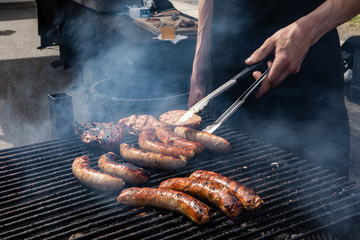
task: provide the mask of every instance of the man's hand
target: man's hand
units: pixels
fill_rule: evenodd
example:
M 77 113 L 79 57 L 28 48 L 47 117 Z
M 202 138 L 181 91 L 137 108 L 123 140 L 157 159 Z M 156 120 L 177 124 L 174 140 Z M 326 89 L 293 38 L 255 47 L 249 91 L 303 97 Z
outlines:
M 252 54 L 245 62 L 247 64 L 253 64 L 260 61 L 273 52 L 275 57 L 270 70 L 267 76 L 256 94 L 257 97 L 260 97 L 268 91 L 269 89 L 278 85 L 289 75 L 298 73 L 302 63 L 310 47 L 314 44 L 326 33 L 357 15 L 360 11 L 360 0 L 326 0 L 316 9 L 307 15 L 299 19 L 295 22 L 280 30 L 265 41 L 263 45 Z M 258 77 L 259 73 L 255 71 L 254 78 Z
M 191 84 L 190 92 L 188 100 L 188 108 L 190 108 L 199 101 L 203 98 L 205 97 L 205 83 L 202 81 L 195 82 L 194 80 L 193 84 Z
M 269 64 L 272 66 L 270 70 L 256 94 L 258 98 L 265 94 L 270 88 L 275 87 L 281 83 L 285 78 L 291 74 L 295 74 L 299 72 L 302 63 L 312 43 L 312 39 L 305 29 L 306 28 L 301 26 L 296 22 L 278 31 L 264 42 L 262 46 L 253 53 L 245 62 L 247 64 L 252 65 L 262 60 L 273 53 L 275 57 L 273 61 Z M 253 75 L 256 79 L 261 76 L 261 72 L 254 72 Z

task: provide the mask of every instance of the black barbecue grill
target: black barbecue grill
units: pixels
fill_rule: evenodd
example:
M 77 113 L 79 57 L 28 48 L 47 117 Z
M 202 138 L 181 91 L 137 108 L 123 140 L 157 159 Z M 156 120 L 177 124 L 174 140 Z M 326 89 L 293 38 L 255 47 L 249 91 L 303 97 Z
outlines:
M 36 144 L 8 149 L 0 151 L 0 239 L 67 239 L 71 238 L 82 239 L 342 239 L 354 236 L 355 222 L 360 218 L 360 189 L 343 177 L 308 162 L 287 151 L 252 138 L 242 132 L 224 126 L 216 133 L 230 141 L 234 147 L 230 153 L 223 155 L 215 155 L 206 151 L 188 162 L 186 167 L 177 171 L 152 171 L 151 180 L 142 186 L 157 187 L 161 181 L 171 177 L 184 177 L 199 169 L 211 170 L 232 178 L 254 189 L 262 197 L 265 202 L 262 208 L 253 212 L 244 210 L 239 217 L 232 219 L 211 206 L 213 215 L 209 223 L 200 226 L 195 224 L 185 216 L 173 211 L 149 207 L 132 207 L 120 205 L 116 200 L 118 193 L 109 194 L 95 191 L 81 184 L 73 175 L 71 169 L 72 162 L 76 157 L 86 154 L 90 156 L 92 166 L 97 169 L 97 160 L 101 153 L 89 149 L 76 137 L 65 139 L 56 139 Z M 136 139 L 131 137 L 125 141 L 136 145 Z

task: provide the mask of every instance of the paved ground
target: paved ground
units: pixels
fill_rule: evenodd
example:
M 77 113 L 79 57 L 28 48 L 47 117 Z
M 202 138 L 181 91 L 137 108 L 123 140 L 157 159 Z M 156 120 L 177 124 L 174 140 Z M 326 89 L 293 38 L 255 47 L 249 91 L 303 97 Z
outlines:
M 81 80 L 80 71 L 76 67 L 66 70 L 61 67 L 51 68 L 50 63 L 59 59 L 59 49 L 55 47 L 38 50 L 37 48 L 40 44 L 40 39 L 37 33 L 37 16 L 35 3 L 25 3 L 20 4 L 0 4 L 0 124 L 0 149 L 9 148 L 51 139 L 50 122 L 48 100 L 48 94 L 64 91 L 70 92 L 73 97 L 75 120 L 89 120 L 89 115 L 82 111 L 84 104 L 87 100 L 86 89 L 74 88 Z M 351 125 L 351 156 L 352 166 L 351 179 L 360 181 L 360 105 L 346 101 Z M 190 15 L 196 16 L 196 0 L 180 0 L 173 3 L 175 7 Z

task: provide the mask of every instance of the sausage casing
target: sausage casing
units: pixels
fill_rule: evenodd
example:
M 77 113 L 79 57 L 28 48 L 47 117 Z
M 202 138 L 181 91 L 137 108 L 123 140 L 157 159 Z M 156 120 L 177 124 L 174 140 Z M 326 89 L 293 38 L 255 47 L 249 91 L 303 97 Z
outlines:
M 229 217 L 235 217 L 239 215 L 242 211 L 243 207 L 240 201 L 225 188 L 213 182 L 201 179 L 181 178 L 171 178 L 162 182 L 159 186 L 159 188 L 164 189 L 170 189 L 184 192 L 195 197 L 197 197 L 208 200 L 211 203 L 216 206 Z
M 139 136 L 139 140 L 138 143 L 140 147 L 144 150 L 158 153 L 170 156 L 183 156 L 187 158 L 185 159 L 191 159 L 195 154 L 193 150 L 192 149 L 175 147 L 176 146 L 171 146 L 167 144 L 164 144 L 156 140 L 156 136 L 155 129 L 149 128 L 142 130 Z
M 151 188 L 136 188 L 134 187 L 123 190 L 116 200 L 120 203 L 128 205 L 137 206 L 150 206 L 162 208 L 176 211 L 185 215 L 191 219 L 194 222 L 198 224 L 204 224 L 210 220 L 210 209 L 207 205 L 196 199 L 184 193 L 172 190 L 165 189 Z
M 201 131 L 198 130 L 180 126 L 181 127 L 176 127 L 174 130 L 175 135 L 186 139 L 192 141 L 198 142 L 202 144 L 207 149 L 212 152 L 225 153 L 231 150 L 232 149 L 231 145 L 227 140 L 216 135 Z
M 191 149 L 197 154 L 199 154 L 203 151 L 204 147 L 201 143 L 190 141 L 184 138 L 176 136 L 173 131 L 171 127 L 169 126 L 162 125 L 156 129 L 156 135 L 159 140 L 164 143 L 182 148 L 186 148 Z
M 158 169 L 171 170 L 181 168 L 186 166 L 187 162 L 185 157 L 181 156 L 173 157 L 175 156 L 167 156 L 162 154 L 151 152 L 141 150 L 131 146 L 123 142 L 120 146 L 120 152 L 122 157 L 126 160 L 134 164 L 139 166 Z
M 126 182 L 132 183 L 135 184 L 139 184 L 147 182 L 149 179 L 150 175 L 149 171 L 146 170 L 129 163 L 122 163 L 116 162 L 117 157 L 118 157 L 115 153 L 111 152 L 107 152 L 109 153 L 104 154 L 99 158 L 98 163 L 99 168 L 103 171 L 110 174 L 121 178 Z
M 113 176 L 109 174 L 98 171 L 90 167 L 90 161 L 88 156 L 84 155 L 75 159 L 72 165 L 72 171 L 74 175 L 79 181 L 88 186 L 98 190 L 107 191 L 115 191 L 121 189 L 125 185 L 124 181 L 120 178 Z
M 203 179 L 215 182 L 225 187 L 241 201 L 244 206 L 245 209 L 250 210 L 254 210 L 260 208 L 263 204 L 264 201 L 258 196 L 254 190 L 250 189 L 243 185 L 229 178 L 214 172 L 210 171 L 202 170 L 198 170 L 193 173 L 188 177 L 190 178 L 199 179 Z

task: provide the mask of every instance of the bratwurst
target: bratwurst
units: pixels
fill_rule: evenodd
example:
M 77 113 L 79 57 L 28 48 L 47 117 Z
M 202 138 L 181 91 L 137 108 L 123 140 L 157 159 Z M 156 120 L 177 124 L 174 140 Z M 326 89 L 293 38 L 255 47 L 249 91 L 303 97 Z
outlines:
M 121 178 L 126 182 L 128 182 L 134 184 L 139 184 L 144 183 L 148 181 L 150 176 L 150 172 L 142 168 L 140 168 L 130 163 L 120 163 L 116 161 L 118 157 L 116 154 L 112 152 L 107 152 L 109 153 L 104 154 L 100 157 L 98 161 L 98 165 L 99 167 L 102 171 Z
M 162 154 L 170 156 L 183 156 L 187 159 L 190 159 L 195 155 L 194 150 L 186 148 L 181 148 L 174 146 L 164 144 L 156 140 L 156 134 L 155 129 L 149 128 L 145 129 L 143 129 L 140 134 L 139 137 L 138 143 L 141 149 L 148 151 Z
M 182 192 L 165 189 L 151 188 L 136 188 L 134 187 L 123 190 L 116 200 L 120 203 L 128 205 L 137 206 L 150 206 L 162 208 L 176 211 L 185 215 L 191 219 L 194 222 L 198 224 L 204 224 L 210 220 L 210 209 L 207 205 L 196 199 Z
M 229 217 L 235 217 L 239 215 L 242 211 L 243 207 L 240 201 L 226 189 L 216 183 L 209 181 L 201 179 L 179 178 L 172 178 L 162 182 L 159 186 L 160 189 L 170 189 L 178 191 L 184 192 L 195 197 L 208 200 L 211 203 L 216 206 L 224 213 Z
M 210 171 L 202 170 L 198 170 L 191 174 L 188 178 L 198 179 L 202 179 L 212 181 L 217 183 L 225 187 L 241 201 L 244 206 L 246 210 L 256 210 L 262 206 L 264 201 L 258 196 L 254 190 L 250 189 L 243 185 L 229 178 L 214 172 Z
M 84 155 L 75 159 L 72 165 L 72 171 L 74 175 L 79 181 L 88 186 L 98 190 L 107 191 L 116 191 L 122 188 L 125 184 L 121 178 L 115 177 L 109 174 L 98 171 L 90 167 L 90 160 L 88 156 Z
M 220 153 L 225 153 L 231 150 L 231 145 L 227 140 L 216 135 L 194 129 L 189 128 L 180 126 L 181 127 L 176 127 L 174 130 L 175 135 L 184 138 L 188 140 L 198 142 L 205 146 L 204 147 L 210 151 Z
M 187 162 L 185 157 L 181 156 L 173 157 L 175 156 L 168 156 L 158 153 L 150 152 L 138 149 L 123 142 L 120 146 L 120 152 L 122 157 L 126 160 L 134 164 L 139 166 L 158 169 L 171 170 L 181 168 L 186 166 Z
M 185 148 L 192 149 L 196 154 L 200 154 L 203 151 L 204 147 L 201 143 L 196 142 L 187 140 L 181 137 L 176 136 L 173 131 L 171 127 L 169 126 L 162 125 L 156 129 L 156 135 L 159 140 L 164 143 L 167 144 L 179 147 L 180 148 Z

